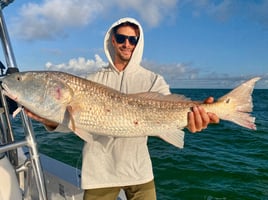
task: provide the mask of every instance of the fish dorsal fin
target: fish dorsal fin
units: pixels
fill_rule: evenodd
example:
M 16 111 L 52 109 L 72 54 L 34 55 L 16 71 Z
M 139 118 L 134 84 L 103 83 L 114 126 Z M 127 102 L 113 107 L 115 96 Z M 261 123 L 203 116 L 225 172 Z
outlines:
M 168 101 L 176 102 L 181 101 L 190 101 L 190 98 L 188 98 L 183 95 L 173 94 L 165 95 L 155 92 L 146 92 L 142 93 L 130 94 L 130 96 L 135 96 L 141 98 L 153 100 Z

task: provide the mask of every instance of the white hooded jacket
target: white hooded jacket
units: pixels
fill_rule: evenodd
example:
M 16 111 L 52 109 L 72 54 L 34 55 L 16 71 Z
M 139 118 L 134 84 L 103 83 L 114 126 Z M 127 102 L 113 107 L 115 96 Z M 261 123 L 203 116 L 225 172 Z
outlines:
M 133 185 L 142 184 L 151 181 L 153 178 L 153 174 L 151 161 L 147 145 L 147 137 L 125 138 L 119 138 L 103 136 L 91 134 L 91 141 L 86 142 L 83 149 L 82 176 L 82 188 L 87 189 Z M 162 77 L 144 68 L 140 64 L 142 58 L 144 43 L 144 39 L 142 27 L 140 25 L 137 21 L 131 18 L 123 18 L 116 22 L 111 26 L 106 34 L 104 41 L 104 49 L 109 62 L 109 66 L 94 74 L 89 75 L 87 78 L 93 81 L 100 83 L 124 93 L 135 93 L 152 91 L 161 93 L 166 95 L 170 94 L 169 87 Z M 140 35 L 138 43 L 135 48 L 130 61 L 124 71 L 118 71 L 113 63 L 114 51 L 111 40 L 112 28 L 126 21 L 137 24 L 140 30 Z

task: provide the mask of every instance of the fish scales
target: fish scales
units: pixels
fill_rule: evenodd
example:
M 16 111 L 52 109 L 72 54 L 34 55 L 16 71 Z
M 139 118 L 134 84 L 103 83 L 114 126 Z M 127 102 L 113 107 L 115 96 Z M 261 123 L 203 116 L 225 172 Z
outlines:
M 34 113 L 49 120 L 68 126 L 73 132 L 86 141 L 90 138 L 89 134 L 95 134 L 119 137 L 132 137 L 157 136 L 177 147 L 183 148 L 184 133 L 183 130 L 187 125 L 187 114 L 194 105 L 202 105 L 207 112 L 212 112 L 218 115 L 222 120 L 228 120 L 250 129 L 256 129 L 254 122 L 255 118 L 248 113 L 252 111 L 252 99 L 251 94 L 253 90 L 255 83 L 259 78 L 254 78 L 244 83 L 229 93 L 220 98 L 214 104 L 205 104 L 187 99 L 180 96 L 170 95 L 166 96 L 155 93 L 124 94 L 100 84 L 63 72 L 35 71 L 37 72 L 22 72 L 13 74 L 4 78 L 2 82 L 2 86 L 5 94 Z
M 105 130 L 110 130 L 109 135 L 118 136 L 123 136 L 127 133 L 131 136 L 136 136 L 137 132 L 145 134 L 158 127 L 166 131 L 167 127 L 163 124 L 166 122 L 168 123 L 172 120 L 179 120 L 178 112 L 173 108 L 182 109 L 182 106 L 177 103 L 179 102 L 156 101 L 140 98 L 133 98 L 115 91 L 105 88 L 98 84 L 91 82 L 91 86 L 86 80 L 86 85 L 83 80 L 76 78 L 65 79 L 67 84 L 70 86 L 75 85 L 74 89 L 78 91 L 83 91 L 83 98 L 79 98 L 79 102 L 83 102 L 81 108 L 81 115 L 77 119 L 78 123 L 85 127 L 89 125 L 91 126 L 94 132 L 105 132 Z M 158 120 L 155 124 L 155 118 L 161 119 L 161 124 Z M 172 111 L 175 115 L 170 115 Z M 158 111 L 162 108 L 162 112 Z

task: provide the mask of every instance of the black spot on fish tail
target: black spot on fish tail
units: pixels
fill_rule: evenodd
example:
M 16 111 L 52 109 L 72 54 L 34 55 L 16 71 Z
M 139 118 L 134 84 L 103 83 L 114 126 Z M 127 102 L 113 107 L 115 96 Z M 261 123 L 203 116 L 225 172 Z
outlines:
M 228 105 L 230 103 L 231 99 L 229 98 L 225 101 Z

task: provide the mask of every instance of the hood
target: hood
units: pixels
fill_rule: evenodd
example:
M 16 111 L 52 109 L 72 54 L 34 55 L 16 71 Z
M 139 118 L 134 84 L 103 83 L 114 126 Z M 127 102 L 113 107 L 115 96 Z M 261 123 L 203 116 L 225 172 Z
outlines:
M 136 24 L 139 28 L 140 33 L 139 40 L 136 46 L 132 55 L 131 59 L 128 64 L 124 71 L 134 70 L 132 69 L 139 66 L 142 59 L 144 44 L 144 37 L 142 28 L 140 24 L 135 19 L 131 18 L 121 18 L 113 24 L 112 25 L 108 30 L 105 36 L 104 41 L 104 49 L 105 53 L 110 65 L 117 71 L 118 71 L 114 65 L 113 59 L 114 57 L 114 49 L 112 45 L 112 29 L 116 26 L 122 23 L 126 22 L 130 22 Z

